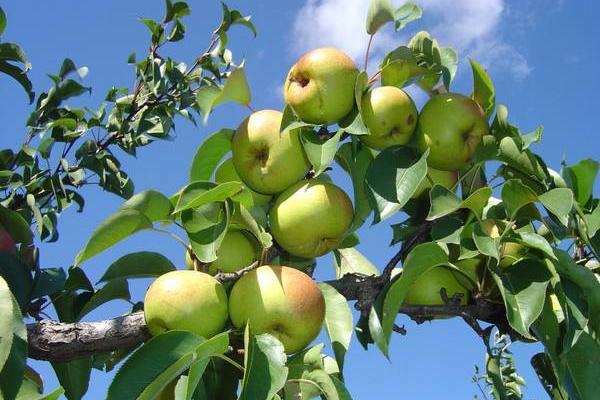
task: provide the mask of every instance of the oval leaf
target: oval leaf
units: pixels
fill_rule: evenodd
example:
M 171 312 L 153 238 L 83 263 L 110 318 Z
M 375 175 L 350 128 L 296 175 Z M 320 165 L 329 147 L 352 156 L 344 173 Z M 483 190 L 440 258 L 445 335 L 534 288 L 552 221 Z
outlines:
M 164 256 L 155 252 L 137 252 L 125 255 L 109 266 L 105 273 L 98 282 L 105 282 L 118 279 L 128 279 L 137 278 L 156 277 L 176 269 L 172 262 Z

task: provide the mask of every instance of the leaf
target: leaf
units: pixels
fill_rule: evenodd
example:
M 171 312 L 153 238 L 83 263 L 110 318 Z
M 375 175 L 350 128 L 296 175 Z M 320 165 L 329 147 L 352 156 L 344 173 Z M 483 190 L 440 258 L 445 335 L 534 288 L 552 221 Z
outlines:
M 340 279 L 344 275 L 352 273 L 370 276 L 377 276 L 380 272 L 375 265 L 371 263 L 368 259 L 355 248 L 349 247 L 351 248 L 339 248 L 334 250 L 334 266 L 336 275 L 336 279 Z
M 61 268 L 45 268 L 38 270 L 35 276 L 33 286 L 30 297 L 32 299 L 37 299 L 57 292 L 63 288 L 67 279 L 65 271 Z
M 78 319 L 80 319 L 91 311 L 105 303 L 116 299 L 120 299 L 128 301 L 130 300 L 130 294 L 127 281 L 123 279 L 119 279 L 110 281 L 100 289 L 94 293 L 92 297 L 88 300 L 81 310 L 78 315 Z
M 26 220 L 17 212 L 0 205 L 0 225 L 7 230 L 15 242 L 19 243 L 30 244 L 33 242 L 33 235 Z
M 582 206 L 584 206 L 592 195 L 593 194 L 594 184 L 596 177 L 600 168 L 600 163 L 591 159 L 585 159 L 575 165 L 566 167 L 564 176 L 565 175 L 570 186 L 574 192 L 576 201 Z
M 7 21 L 6 15 L 1 7 L 0 8 L 0 35 L 1 37 L 5 30 L 6 29 Z
M 568 398 L 562 387 L 560 385 L 553 366 L 547 353 L 542 352 L 534 355 L 531 359 L 531 364 L 535 371 L 537 376 L 538 377 L 543 388 L 545 389 L 551 400 L 567 400 Z
M 110 216 L 99 226 L 96 229 L 84 247 L 77 255 L 74 262 L 76 266 L 109 248 L 126 238 L 139 231 L 152 228 L 152 222 L 141 212 L 134 209 L 120 210 Z
M 366 30 L 369 35 L 373 35 L 384 25 L 388 22 L 394 21 L 394 12 L 391 0 L 371 0 L 368 11 L 367 15 L 366 24 Z
M 289 369 L 285 366 L 287 358 L 284 351 L 284 347 L 279 340 L 269 334 L 251 335 L 247 326 L 244 338 L 245 346 L 245 369 L 241 393 L 238 400 L 247 400 L 272 399 L 277 392 L 282 389 L 285 384 Z
M 30 103 L 34 102 L 35 94 L 32 89 L 32 84 L 27 75 L 25 71 L 21 70 L 20 68 L 9 63 L 3 60 L 0 60 L 0 72 L 1 72 L 11 77 L 21 85 L 27 94 L 29 98 Z
M 144 252 L 130 253 L 120 258 L 108 267 L 106 271 L 98 282 L 106 282 L 114 280 L 153 277 L 157 277 L 165 273 L 172 271 L 176 269 L 172 262 L 164 256 L 155 252 Z
M 325 283 L 319 281 L 318 285 L 322 292 L 325 300 L 325 327 L 331 343 L 339 369 L 343 372 L 344 358 L 349 347 L 353 330 L 353 317 L 347 301 L 345 297 L 338 293 L 336 289 Z
M 0 252 L 0 275 L 7 283 L 21 310 L 26 311 L 32 287 L 32 278 L 27 266 L 14 256 L 8 253 L 4 253 Z
M 351 143 L 344 143 L 338 150 L 336 156 L 336 162 L 351 176 L 353 188 L 354 212 L 354 218 L 351 227 L 349 231 L 354 231 L 362 226 L 372 210 L 367 197 L 365 185 L 364 184 L 368 167 L 374 158 L 373 154 L 369 148 L 365 146 L 360 148 L 357 152 L 354 151 Z
M 484 255 L 500 260 L 499 249 L 500 239 L 492 236 L 482 228 L 481 223 L 477 222 L 473 230 L 472 238 L 479 252 Z
M 225 154 L 231 150 L 231 143 L 235 130 L 231 129 L 220 129 L 208 137 L 199 147 L 193 159 L 190 171 L 190 182 L 201 180 L 210 180 L 215 169 Z
M 428 151 L 418 157 L 413 150 L 407 147 L 392 147 L 384 150 L 373 160 L 367 172 L 365 183 L 370 191 L 370 197 L 375 213 L 374 223 L 380 222 L 390 217 L 400 210 L 412 197 L 427 174 L 427 159 Z
M 512 328 L 526 338 L 532 338 L 529 329 L 533 322 L 538 318 L 542 311 L 546 295 L 546 291 L 551 277 L 551 273 L 543 263 L 535 259 L 525 258 L 520 260 L 507 269 L 500 276 L 492 274 L 502 294 L 507 312 L 507 318 Z
M 313 167 L 314 171 L 314 177 L 320 175 L 333 161 L 337 151 L 337 146 L 344 130 L 339 130 L 335 135 L 324 142 L 320 140 L 313 130 L 307 130 L 302 132 L 300 136 L 303 147 L 309 161 Z
M 505 182 L 502 189 L 502 198 L 507 215 L 509 219 L 513 220 L 517 214 L 518 211 L 526 205 L 537 201 L 537 195 L 528 187 L 523 184 L 520 180 L 510 179 Z
M 162 221 L 171 219 L 172 204 L 168 198 L 160 192 L 153 190 L 147 190 L 135 195 L 125 202 L 120 209 L 123 210 L 133 209 L 138 211 L 148 218 L 150 222 Z
M 239 181 L 231 181 L 218 184 L 215 186 L 205 191 L 198 191 L 197 186 L 193 183 L 184 188 L 182 192 L 176 207 L 173 213 L 178 213 L 190 209 L 194 209 L 213 202 L 222 202 L 234 196 L 242 191 L 244 187 L 243 183 Z M 194 196 L 189 193 L 193 191 Z
M 77 400 L 82 399 L 88 389 L 91 370 L 91 357 L 86 357 L 64 362 L 53 362 L 51 363 L 60 384 L 64 390 L 65 397 L 69 400 Z
M 539 200 L 549 212 L 559 219 L 564 226 L 568 226 L 568 215 L 572 209 L 574 200 L 573 197 L 573 193 L 570 189 L 564 188 L 556 188 L 542 194 L 538 198 Z
M 23 322 L 23 318 L 16 300 L 13 296 L 6 281 L 0 276 L 0 313 L 3 317 L 3 322 L 0 326 L 0 371 L 2 370 L 10 355 L 13 343 L 13 337 L 23 337 L 23 332 L 25 328 Z
M 240 66 L 229 73 L 226 81 L 222 88 L 218 88 L 213 86 L 204 86 L 199 89 L 196 95 L 196 103 L 203 116 L 203 123 L 206 124 L 212 109 L 221 104 L 229 101 L 233 101 L 245 106 L 250 105 L 251 96 L 250 91 L 243 66 Z
M 202 338 L 197 336 L 190 332 L 182 331 L 170 331 L 154 337 L 147 342 L 128 358 L 116 374 L 108 390 L 107 400 L 129 400 L 138 398 L 146 388 L 166 370 L 184 357 L 190 357 L 198 346 L 205 342 Z
M 483 211 L 492 193 L 492 189 L 486 186 L 479 189 L 470 194 L 466 199 L 461 201 L 459 197 L 453 192 L 441 185 L 436 184 L 430 191 L 430 210 L 426 220 L 434 220 L 448 215 L 460 209 L 465 208 L 471 210 L 478 219 L 481 219 Z
M 594 399 L 598 394 L 597 378 L 600 374 L 600 345 L 596 339 L 586 332 L 583 332 L 574 347 L 569 350 L 564 356 L 570 379 L 570 385 L 568 385 L 570 392 L 569 398 L 586 399 Z
M 519 235 L 520 240 L 519 242 L 526 245 L 531 248 L 537 249 L 541 251 L 551 258 L 556 258 L 554 254 L 551 246 L 546 239 L 542 236 L 538 234 L 530 232 L 519 232 L 518 237 Z
M 382 312 L 382 324 L 383 332 L 386 342 L 389 342 L 397 314 L 411 285 L 423 274 L 431 268 L 448 263 L 448 256 L 444 250 L 436 243 L 430 242 L 416 246 L 408 255 L 403 265 L 402 274 L 395 280 L 391 284 L 384 297 Z
M 216 251 L 219 247 L 225 235 L 229 224 L 230 214 L 228 203 L 220 203 L 212 202 L 201 206 L 195 209 L 189 209 L 182 212 L 181 216 L 181 220 L 190 240 L 190 243 L 195 254 L 200 261 L 208 263 L 216 260 Z M 185 193 L 194 198 L 197 194 L 207 190 L 210 185 L 215 185 L 208 182 L 199 181 L 188 185 L 189 190 Z
M 422 9 L 414 3 L 408 2 L 397 8 L 394 12 L 394 17 L 395 27 L 396 31 L 403 29 L 407 24 L 422 17 Z
M 491 116 L 495 107 L 495 91 L 494 86 L 486 70 L 478 63 L 473 58 L 470 61 L 473 75 L 474 87 L 472 97 L 482 108 L 488 119 Z

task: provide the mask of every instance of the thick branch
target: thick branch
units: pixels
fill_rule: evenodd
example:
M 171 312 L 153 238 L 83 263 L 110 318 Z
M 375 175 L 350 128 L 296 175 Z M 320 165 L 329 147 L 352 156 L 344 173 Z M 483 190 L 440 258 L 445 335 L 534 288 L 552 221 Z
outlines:
M 150 337 L 145 324 L 143 313 L 138 312 L 118 318 L 96 322 L 61 323 L 49 320 L 45 320 L 27 325 L 29 358 L 52 361 L 66 361 L 98 353 L 108 352 L 137 345 L 146 340 Z

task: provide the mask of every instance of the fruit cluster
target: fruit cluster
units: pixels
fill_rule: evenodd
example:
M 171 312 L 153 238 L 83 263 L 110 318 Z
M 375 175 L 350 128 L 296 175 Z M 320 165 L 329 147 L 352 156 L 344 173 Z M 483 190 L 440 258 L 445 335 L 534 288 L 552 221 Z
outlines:
M 411 146 L 422 153 L 428 152 L 428 175 L 412 197 L 418 200 L 436 183 L 453 191 L 458 181 L 458 171 L 469 163 L 483 135 L 489 134 L 487 120 L 480 106 L 469 97 L 453 93 L 444 93 L 433 96 L 419 113 L 410 96 L 396 85 L 393 68 L 387 68 L 381 78 L 381 85 L 367 91 L 357 100 L 355 91 L 358 69 L 346 54 L 334 48 L 321 48 L 307 52 L 289 71 L 285 84 L 285 101 L 298 120 L 311 125 L 329 125 L 338 123 L 357 108 L 369 134 L 357 136 L 363 144 L 376 151 L 399 145 Z M 231 288 L 228 299 L 225 288 L 212 276 L 219 272 L 235 272 L 259 260 L 261 251 L 258 241 L 248 231 L 230 226 L 217 252 L 217 259 L 205 268 L 207 273 L 196 271 L 175 271 L 159 277 L 148 290 L 145 301 L 145 317 L 151 334 L 173 329 L 186 329 L 208 338 L 223 330 L 229 318 L 235 328 L 243 329 L 248 323 L 252 334 L 269 333 L 280 339 L 289 354 L 303 349 L 317 336 L 323 323 L 325 308 L 323 296 L 311 277 L 290 266 L 263 265 L 242 276 Z M 323 255 L 339 246 L 351 229 L 354 213 L 351 200 L 341 188 L 320 177 L 312 179 L 311 166 L 303 147 L 301 135 L 316 135 L 314 130 L 301 127 L 282 128 L 283 113 L 273 110 L 261 110 L 253 113 L 240 124 L 232 140 L 232 156 L 221 164 L 214 175 L 217 183 L 240 181 L 251 195 L 253 207 L 268 210 L 268 222 L 264 221 L 277 244 L 292 256 L 309 259 Z M 438 266 L 422 276 L 413 286 L 405 301 L 416 304 L 442 304 L 440 288 L 446 289 L 448 296 L 472 290 L 474 284 L 461 273 Z M 476 278 L 481 268 L 481 260 L 473 259 L 457 264 L 466 276 Z M 186 258 L 189 269 L 199 269 L 194 254 L 190 252 Z

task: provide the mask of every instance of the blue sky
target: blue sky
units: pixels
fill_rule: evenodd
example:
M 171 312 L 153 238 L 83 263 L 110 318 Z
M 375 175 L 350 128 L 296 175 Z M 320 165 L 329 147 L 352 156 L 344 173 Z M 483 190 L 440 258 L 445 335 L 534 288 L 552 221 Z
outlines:
M 600 6 L 594 3 L 559 0 L 507 1 L 503 0 L 422 0 L 425 17 L 400 34 L 385 30 L 375 40 L 371 65 L 388 50 L 404 43 L 416 30 L 430 30 L 442 45 L 456 47 L 462 60 L 453 90 L 468 94 L 471 89 L 471 73 L 464 60 L 472 56 L 489 69 L 496 86 L 497 100 L 509 107 L 510 120 L 526 132 L 544 124 L 543 142 L 533 147 L 556 170 L 564 157 L 569 164 L 588 157 L 598 158 L 600 139 L 596 120 L 600 112 L 600 81 L 597 76 Z M 132 87 L 133 72 L 126 62 L 129 52 L 143 53 L 147 47 L 147 31 L 137 17 L 161 18 L 164 1 L 128 1 L 106 0 L 102 2 L 9 0 L 2 5 L 9 19 L 4 40 L 20 42 L 34 67 L 30 74 L 36 91 L 46 90 L 50 82 L 45 73 L 57 73 L 64 56 L 90 68 L 84 83 L 93 88 L 92 95 L 84 97 L 81 104 L 98 107 L 108 87 Z M 359 60 L 366 46 L 364 22 L 367 0 L 310 0 L 306 1 L 235 1 L 228 4 L 252 15 L 259 33 L 255 40 L 244 28 L 235 28 L 230 42 L 237 62 L 245 58 L 255 109 L 283 107 L 281 89 L 287 71 L 302 52 L 321 45 L 337 46 Z M 462 321 L 450 320 L 416 325 L 410 321 L 399 319 L 408 328 L 408 336 L 393 338 L 390 363 L 373 348 L 367 353 L 354 341 L 346 362 L 346 383 L 356 399 L 469 399 L 478 391 L 470 381 L 475 364 L 483 365 L 484 349 L 477 337 Z M 140 151 L 137 160 L 123 154 L 124 165 L 140 191 L 151 188 L 170 194 L 186 184 L 187 172 L 196 148 L 209 133 L 223 127 L 235 128 L 249 111 L 233 104 L 219 108 L 212 116 L 207 126 L 195 127 L 184 121 L 178 121 L 175 142 L 156 143 Z M 68 267 L 94 228 L 120 205 L 121 199 L 92 188 L 84 190 L 87 202 L 83 216 L 67 209 L 60 218 L 61 237 L 58 243 L 40 245 L 43 267 Z M 172 56 L 188 62 L 205 48 L 209 34 L 221 16 L 218 1 L 189 1 L 194 13 L 187 19 L 188 39 L 165 50 Z M 178 244 L 155 234 L 140 234 L 82 265 L 94 281 L 112 261 L 129 252 L 144 250 L 160 251 L 182 267 L 184 252 Z M 19 146 L 25 134 L 24 123 L 31 109 L 23 92 L 11 81 L 0 76 L 2 136 L 2 148 Z M 361 231 L 361 251 L 378 266 L 384 265 L 394 252 L 385 245 L 391 236 L 388 222 Z M 520 373 L 527 379 L 526 398 L 546 397 L 529 364 L 530 356 L 539 350 L 539 345 L 513 345 Z M 86 399 L 103 398 L 112 375 L 94 371 Z M 92 320 L 108 318 L 127 311 L 129 304 L 117 301 L 97 309 L 85 319 Z M 32 366 L 42 373 L 49 391 L 58 384 L 49 365 L 33 362 Z M 332 276 L 331 256 L 320 259 L 318 277 L 328 278 Z M 142 299 L 148 280 L 132 285 L 133 301 Z M 416 103 L 422 105 L 426 96 L 412 90 Z M 347 189 L 348 183 L 339 173 L 333 173 Z

